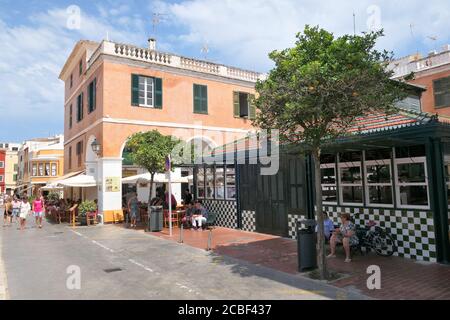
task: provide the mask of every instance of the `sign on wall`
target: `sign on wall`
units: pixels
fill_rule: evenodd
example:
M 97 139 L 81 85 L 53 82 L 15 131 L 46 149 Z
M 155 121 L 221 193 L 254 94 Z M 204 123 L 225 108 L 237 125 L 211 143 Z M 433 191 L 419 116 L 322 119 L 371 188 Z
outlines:
M 120 177 L 106 177 L 105 180 L 105 192 L 120 192 Z

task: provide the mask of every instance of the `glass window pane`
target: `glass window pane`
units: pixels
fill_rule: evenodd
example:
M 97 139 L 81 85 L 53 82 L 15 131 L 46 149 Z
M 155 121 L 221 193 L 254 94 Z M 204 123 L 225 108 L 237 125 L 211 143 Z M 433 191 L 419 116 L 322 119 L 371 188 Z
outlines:
M 424 163 L 409 163 L 407 164 L 399 164 L 397 165 L 398 171 L 398 176 L 399 182 L 408 183 L 426 182 L 425 173 L 425 168 Z
M 47 163 L 45 165 L 45 176 L 50 176 L 50 165 L 51 164 Z
M 337 190 L 335 186 L 322 186 L 322 200 L 326 202 L 337 202 Z
M 216 168 L 215 181 L 215 198 L 218 199 L 223 199 L 225 196 L 225 183 L 224 172 L 224 168 L 220 168 L 218 167 Z
M 44 168 L 43 164 L 39 164 L 39 176 L 43 176 L 44 174 Z
M 392 195 L 392 187 L 390 186 L 370 186 L 369 189 L 369 203 L 374 204 L 393 204 Z
M 206 198 L 213 198 L 214 186 L 214 169 L 212 168 L 206 168 L 206 172 L 205 176 L 206 182 Z
M 336 183 L 335 170 L 334 168 L 322 168 L 321 171 L 321 183 L 324 184 L 334 184 Z
M 391 182 L 390 169 L 390 165 L 369 165 L 367 166 L 366 167 L 367 175 L 367 179 L 368 183 L 389 183 Z
M 51 174 L 52 176 L 56 176 L 57 174 L 57 166 L 54 162 L 51 166 Z
M 362 203 L 362 187 L 358 186 L 359 187 L 349 186 L 344 186 L 341 188 L 343 197 L 343 202 L 352 203 Z
M 361 168 L 359 167 L 342 167 L 340 168 L 341 172 L 341 182 L 344 183 L 350 183 L 354 184 L 357 183 L 361 183 Z
M 427 194 L 427 187 L 425 186 L 400 186 L 400 201 L 401 205 L 407 205 L 426 206 L 428 205 Z
M 205 196 L 204 177 L 204 168 L 199 168 L 197 176 L 197 196 L 200 198 L 204 198 Z
M 235 171 L 234 167 L 227 167 L 226 170 L 226 198 L 229 199 L 234 199 L 236 196 L 235 177 Z

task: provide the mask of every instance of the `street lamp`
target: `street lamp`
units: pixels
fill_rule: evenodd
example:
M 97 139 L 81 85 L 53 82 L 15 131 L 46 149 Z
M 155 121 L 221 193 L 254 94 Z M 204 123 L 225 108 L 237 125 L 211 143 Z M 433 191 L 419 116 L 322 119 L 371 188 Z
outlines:
M 98 143 L 96 139 L 95 138 L 91 145 L 93 152 L 94 152 L 98 155 L 100 153 L 100 149 L 101 145 Z

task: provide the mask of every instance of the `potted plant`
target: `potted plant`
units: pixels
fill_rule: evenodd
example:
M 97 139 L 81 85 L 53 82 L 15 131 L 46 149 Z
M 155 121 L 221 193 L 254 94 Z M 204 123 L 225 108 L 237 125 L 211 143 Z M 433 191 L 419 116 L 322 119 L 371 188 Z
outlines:
M 97 207 L 94 201 L 89 200 L 85 200 L 79 205 L 78 210 L 78 218 L 81 225 L 87 225 L 87 216 L 88 214 L 96 211 L 97 209 Z
M 58 192 L 50 192 L 47 197 L 48 203 L 51 205 L 56 205 L 58 202 L 60 198 L 60 196 Z

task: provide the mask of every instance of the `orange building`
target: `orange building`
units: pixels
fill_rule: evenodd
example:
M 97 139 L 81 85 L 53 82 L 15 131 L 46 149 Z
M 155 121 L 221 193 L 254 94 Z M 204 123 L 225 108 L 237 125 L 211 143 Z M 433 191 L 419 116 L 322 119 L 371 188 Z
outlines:
M 394 78 L 401 78 L 413 72 L 415 79 L 408 82 L 422 87 L 427 90 L 422 93 L 421 104 L 418 111 L 426 112 L 443 116 L 450 116 L 450 45 L 445 45 L 440 52 L 432 51 L 425 58 L 418 54 L 409 56 L 396 60 L 391 63 L 391 67 L 394 71 Z
M 134 46 L 106 41 L 99 43 L 88 41 L 79 41 L 68 58 L 59 77 L 65 84 L 65 112 L 64 139 L 65 174 L 85 171 L 85 174 L 94 178 L 96 185 L 83 194 L 76 187 L 71 191 L 74 198 L 98 198 L 100 213 L 104 214 L 104 223 L 121 216 L 122 201 L 121 183 L 123 154 L 127 139 L 134 133 L 156 129 L 163 134 L 177 136 L 185 141 L 200 140 L 205 148 L 212 148 L 242 138 L 252 129 L 251 120 L 256 110 L 251 103 L 256 81 L 264 76 L 259 73 L 157 51 L 155 40 L 149 39 L 149 48 L 139 48 Z M 91 146 L 95 140 L 100 150 L 94 150 Z M 112 188 L 108 183 L 112 181 L 120 186 Z

